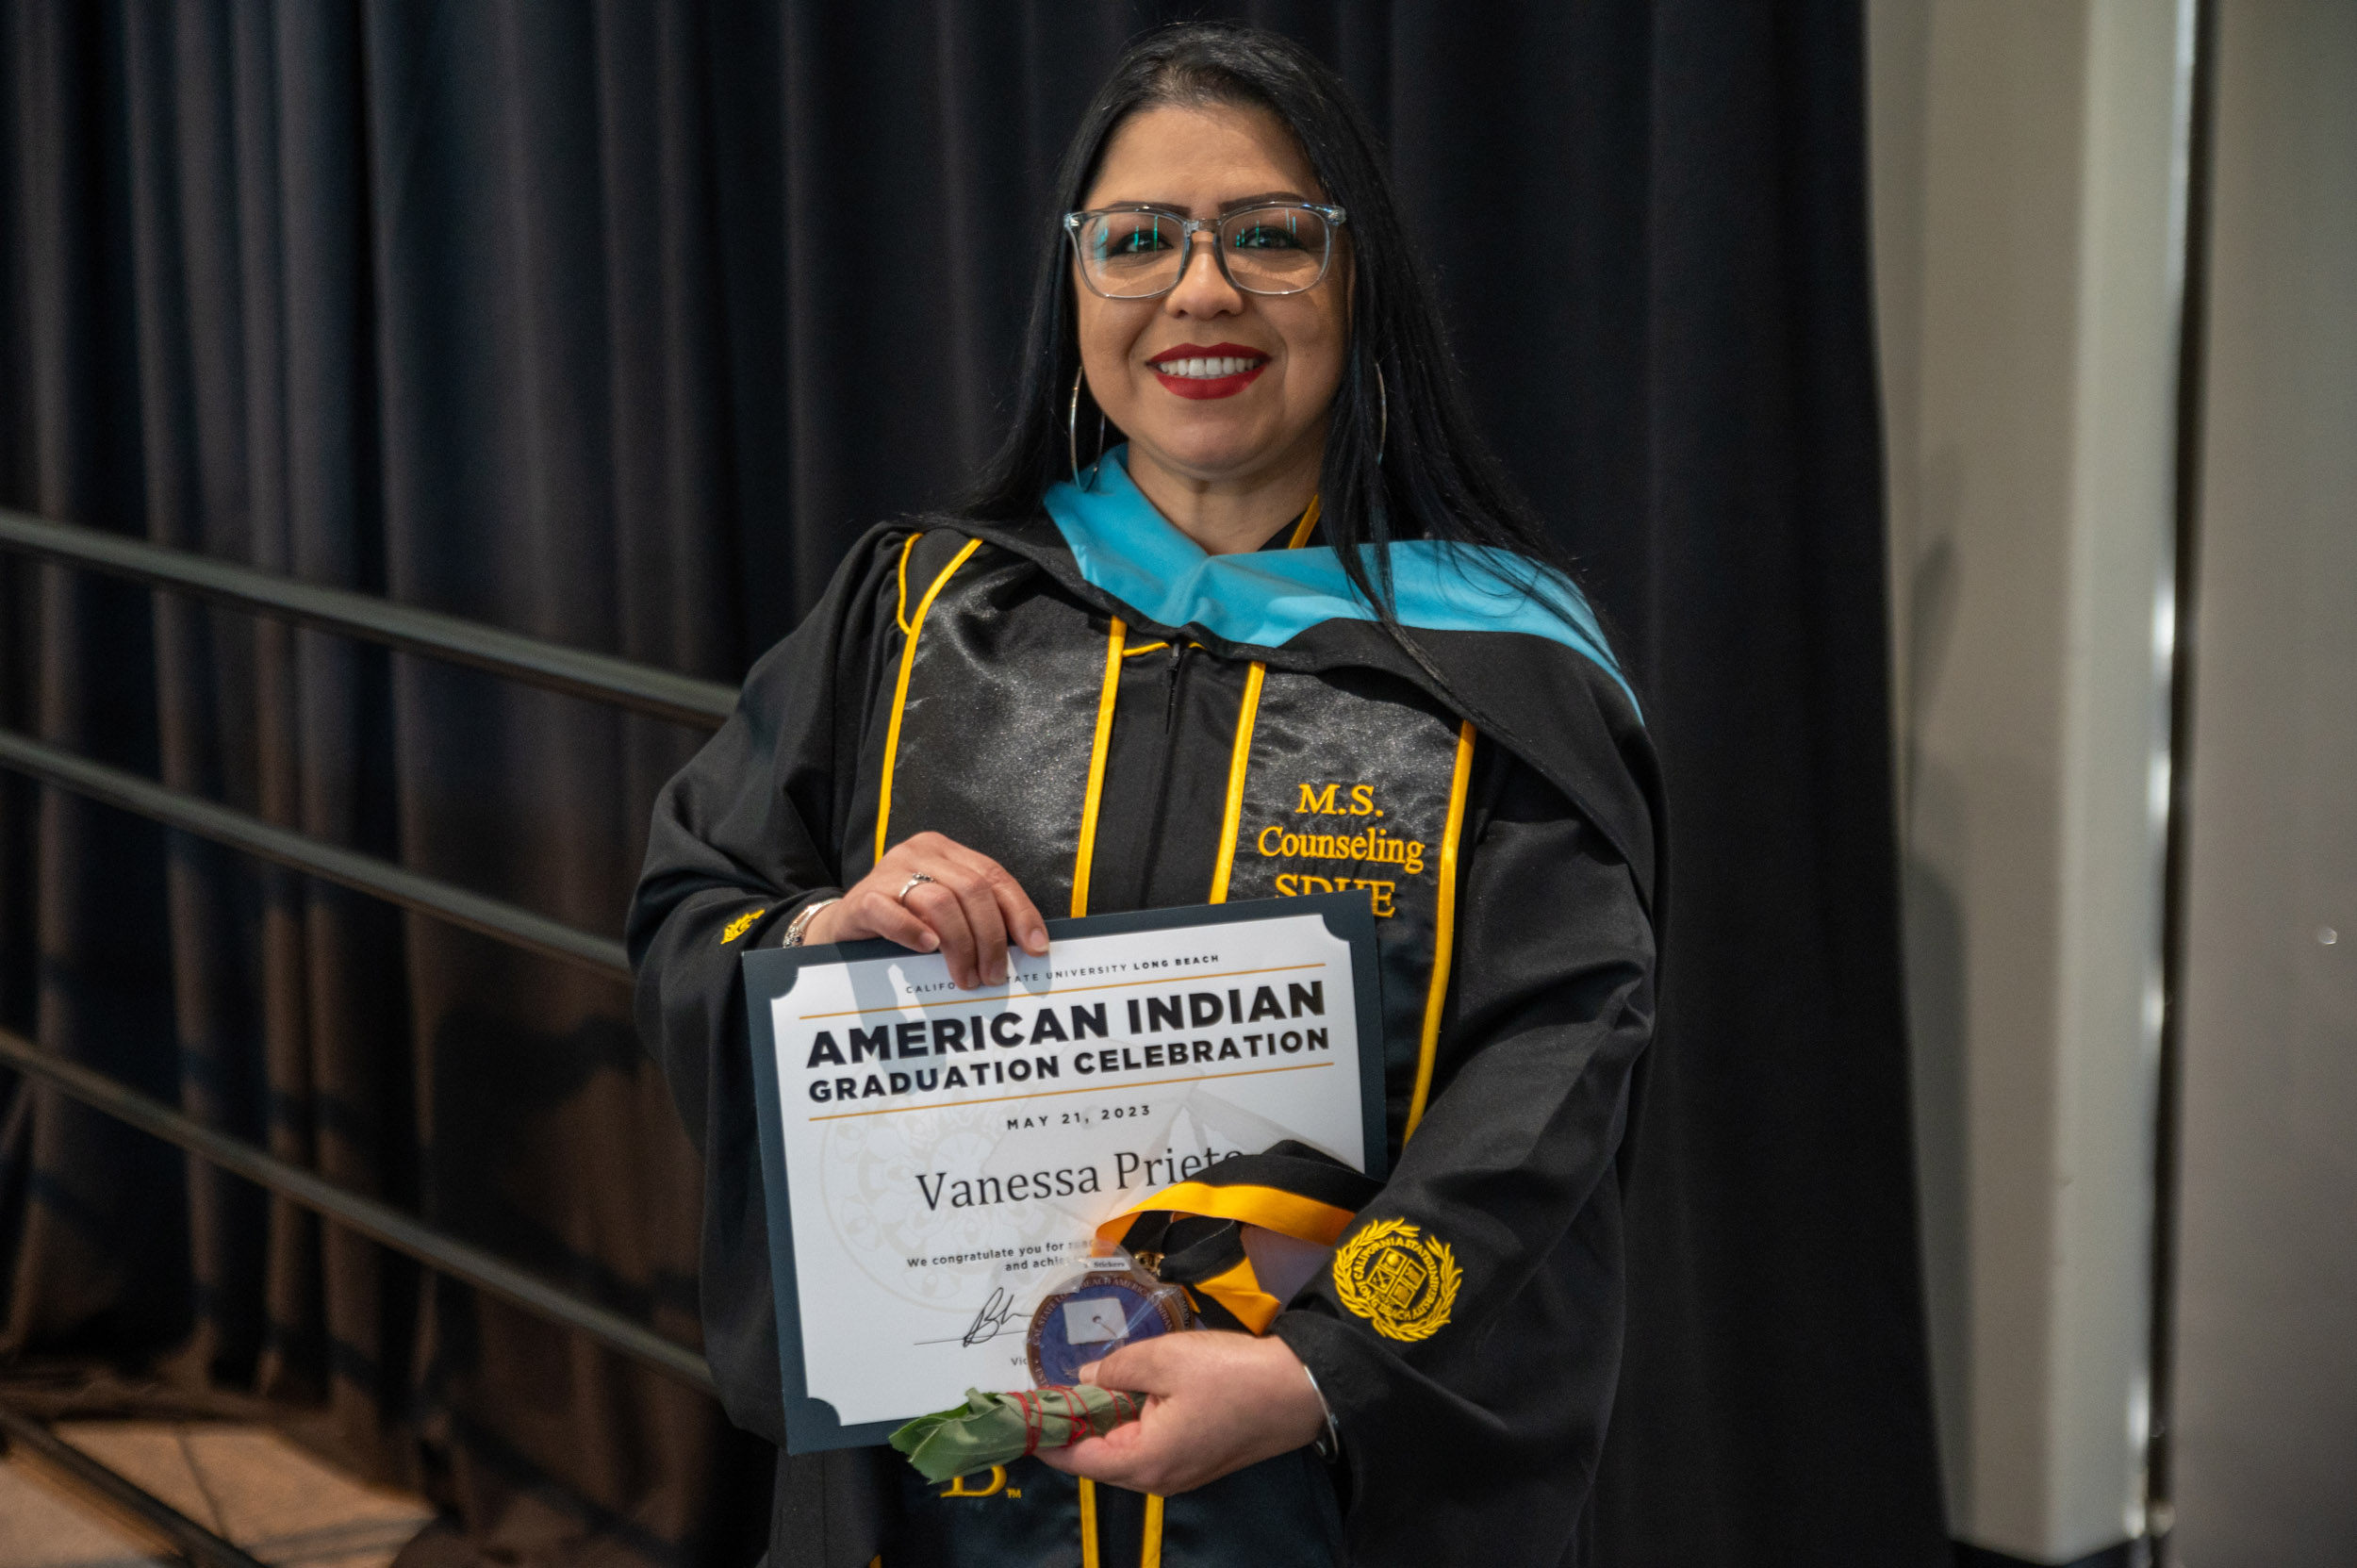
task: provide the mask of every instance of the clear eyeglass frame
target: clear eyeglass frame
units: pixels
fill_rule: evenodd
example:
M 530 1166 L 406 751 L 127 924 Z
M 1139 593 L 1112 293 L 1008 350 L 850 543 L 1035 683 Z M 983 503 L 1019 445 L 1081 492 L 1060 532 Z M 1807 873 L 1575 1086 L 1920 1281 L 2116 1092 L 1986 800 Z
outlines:
M 1084 285 L 1099 297 L 1125 302 L 1159 298 L 1178 288 L 1191 267 L 1195 234 L 1210 233 L 1214 257 L 1224 278 L 1240 291 L 1270 298 L 1307 292 L 1320 285 L 1330 269 L 1334 250 L 1333 231 L 1347 223 L 1348 213 L 1341 206 L 1303 202 L 1267 202 L 1206 219 L 1194 218 L 1174 208 L 1149 204 L 1130 204 L 1066 213 L 1062 221 Z M 1273 211 L 1290 211 L 1312 213 L 1325 222 L 1324 245 L 1315 277 L 1295 288 L 1269 289 L 1247 284 L 1234 275 L 1220 231 L 1228 224 Z M 1127 213 L 1151 214 L 1178 223 L 1179 266 L 1170 281 L 1158 289 L 1137 293 L 1111 293 L 1093 275 L 1082 235 L 1090 221 Z

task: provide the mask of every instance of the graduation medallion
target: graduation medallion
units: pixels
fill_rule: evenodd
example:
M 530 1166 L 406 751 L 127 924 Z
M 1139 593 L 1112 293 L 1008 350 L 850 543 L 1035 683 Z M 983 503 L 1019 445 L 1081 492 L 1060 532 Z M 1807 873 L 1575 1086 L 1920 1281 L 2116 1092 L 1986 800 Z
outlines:
M 1080 1368 L 1126 1345 L 1189 1329 L 1194 1315 L 1183 1288 L 1158 1280 L 1125 1252 L 1089 1259 L 1079 1273 L 1058 1282 L 1035 1309 L 1027 1337 L 1027 1354 L 1030 1375 L 1039 1386 L 1071 1385 L 1080 1381 Z

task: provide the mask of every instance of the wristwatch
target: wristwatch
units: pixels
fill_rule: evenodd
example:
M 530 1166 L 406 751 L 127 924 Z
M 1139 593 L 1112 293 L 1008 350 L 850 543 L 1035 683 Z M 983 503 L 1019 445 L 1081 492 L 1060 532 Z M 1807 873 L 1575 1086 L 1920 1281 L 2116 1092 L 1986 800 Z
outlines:
M 820 911 L 841 900 L 840 897 L 829 897 L 809 903 L 793 916 L 785 928 L 782 946 L 789 949 L 803 945 L 809 924 Z

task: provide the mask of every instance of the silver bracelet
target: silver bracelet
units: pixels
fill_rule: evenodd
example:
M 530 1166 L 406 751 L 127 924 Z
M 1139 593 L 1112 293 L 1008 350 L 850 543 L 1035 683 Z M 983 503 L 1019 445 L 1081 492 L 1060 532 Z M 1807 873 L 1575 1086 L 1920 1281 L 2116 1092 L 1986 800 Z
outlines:
M 1331 1408 L 1312 1373 L 1304 1362 L 1302 1368 L 1320 1404 L 1325 1423 L 1325 1433 L 1313 1441 L 1312 1447 L 1318 1458 L 1330 1464 L 1339 1458 L 1340 1446 L 1339 1432 Z
M 803 945 L 808 927 L 815 916 L 822 910 L 842 900 L 839 896 L 820 900 L 807 905 L 796 914 L 786 926 L 782 946 L 789 949 Z

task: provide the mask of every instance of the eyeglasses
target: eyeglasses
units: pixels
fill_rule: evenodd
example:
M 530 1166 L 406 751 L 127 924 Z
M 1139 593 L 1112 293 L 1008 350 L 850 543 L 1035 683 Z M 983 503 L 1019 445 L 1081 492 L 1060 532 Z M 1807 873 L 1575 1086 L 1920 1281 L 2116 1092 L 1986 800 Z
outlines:
M 1334 230 L 1346 222 L 1346 211 L 1338 206 L 1303 203 L 1276 203 L 1226 213 L 1216 219 L 1195 219 L 1165 207 L 1139 205 L 1068 213 L 1063 218 L 1087 288 L 1103 298 L 1125 300 L 1154 298 L 1173 290 L 1184 275 L 1197 231 L 1211 232 L 1218 267 L 1231 286 L 1261 296 L 1296 294 L 1317 287 L 1331 261 Z

